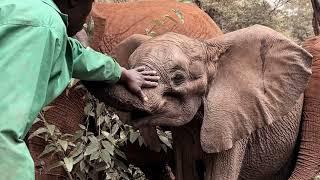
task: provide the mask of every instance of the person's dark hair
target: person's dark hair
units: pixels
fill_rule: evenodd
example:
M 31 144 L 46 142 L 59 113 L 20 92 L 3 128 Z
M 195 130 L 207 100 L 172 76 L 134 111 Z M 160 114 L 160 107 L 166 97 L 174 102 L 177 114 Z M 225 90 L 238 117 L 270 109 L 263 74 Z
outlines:
M 73 36 L 79 31 L 83 28 L 83 25 L 92 8 L 92 5 L 94 0 L 54 0 L 55 4 L 57 5 L 61 12 L 68 15 L 68 24 L 67 31 L 69 36 Z

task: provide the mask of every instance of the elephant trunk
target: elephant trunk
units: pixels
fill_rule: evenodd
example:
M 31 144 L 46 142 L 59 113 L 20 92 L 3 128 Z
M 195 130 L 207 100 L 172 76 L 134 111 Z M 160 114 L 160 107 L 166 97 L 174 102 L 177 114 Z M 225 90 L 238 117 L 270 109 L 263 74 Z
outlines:
M 314 37 L 305 41 L 303 47 L 313 55 L 312 75 L 308 86 L 305 92 L 304 105 L 303 109 L 300 145 L 296 164 L 295 168 L 290 178 L 292 180 L 312 179 L 319 173 L 320 169 L 320 130 L 320 37 Z
M 123 111 L 133 111 L 150 112 L 150 110 L 145 108 L 144 104 L 138 97 L 134 95 L 126 89 L 123 85 L 117 84 L 107 84 L 103 82 L 83 81 L 82 82 L 85 86 L 94 96 L 108 105 Z

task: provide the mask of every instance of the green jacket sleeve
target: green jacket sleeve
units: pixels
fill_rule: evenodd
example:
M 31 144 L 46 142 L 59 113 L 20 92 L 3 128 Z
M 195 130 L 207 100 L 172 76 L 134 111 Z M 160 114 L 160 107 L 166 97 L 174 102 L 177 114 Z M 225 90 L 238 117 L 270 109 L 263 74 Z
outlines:
M 68 42 L 72 50 L 73 64 L 73 70 L 72 77 L 83 80 L 104 81 L 111 83 L 117 82 L 120 78 L 121 74 L 121 68 L 119 65 L 112 57 L 104 55 L 101 53 L 97 52 L 90 48 L 86 48 L 82 46 L 78 40 L 72 38 L 68 38 Z

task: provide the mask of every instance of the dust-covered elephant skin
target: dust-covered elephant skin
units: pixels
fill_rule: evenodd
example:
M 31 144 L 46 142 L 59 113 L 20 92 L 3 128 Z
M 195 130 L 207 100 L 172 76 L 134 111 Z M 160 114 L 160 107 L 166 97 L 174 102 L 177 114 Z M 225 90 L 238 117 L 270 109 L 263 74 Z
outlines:
M 174 0 L 153 0 L 151 1 L 143 1 L 128 3 L 95 3 L 90 17 L 94 22 L 94 30 L 91 45 L 93 48 L 101 52 L 113 55 L 115 54 L 115 47 L 123 40 L 133 34 L 146 34 L 147 31 L 154 32 L 154 35 L 160 35 L 169 32 L 176 32 L 193 38 L 202 39 L 207 39 L 215 37 L 223 33 L 220 29 L 206 13 L 200 10 L 197 6 L 192 3 L 178 3 Z M 179 18 L 173 10 L 181 11 L 182 17 Z M 124 66 L 128 65 L 120 61 L 119 63 Z M 167 16 L 167 19 L 162 17 Z M 158 23 L 164 23 L 161 25 Z
M 135 126 L 141 128 L 148 128 L 156 126 L 172 126 L 176 163 L 176 179 L 181 180 L 209 180 L 224 179 L 228 180 L 245 179 L 288 179 L 294 166 L 295 152 L 300 125 L 304 93 L 311 75 L 311 69 L 312 59 L 310 54 L 292 41 L 272 29 L 260 25 L 256 25 L 207 40 L 202 41 L 174 33 L 169 33 L 153 38 L 140 35 L 131 36 L 122 42 L 118 47 L 122 53 L 122 62 L 128 62 L 130 68 L 143 65 L 148 69 L 158 71 L 161 78 L 158 87 L 143 90 L 150 100 L 143 102 L 131 94 L 121 85 L 107 86 L 96 83 L 86 85 L 96 96 L 106 100 L 112 98 L 108 103 L 124 110 L 132 111 L 131 123 Z
M 318 36 L 307 39 L 303 44 L 303 47 L 312 54 L 313 58 L 312 71 L 312 75 L 309 83 L 305 92 L 303 111 L 301 133 L 301 143 L 295 169 L 293 172 L 291 179 L 299 180 L 302 179 L 311 179 L 318 175 L 320 171 L 320 156 L 319 152 L 320 146 L 320 135 L 319 131 L 320 127 L 320 37 Z
M 98 51 L 116 56 L 117 59 L 125 59 L 120 51 L 117 53 L 116 47 L 119 42 L 132 35 L 137 33 L 144 34 L 146 30 L 155 27 L 151 30 L 157 34 L 161 34 L 171 31 L 187 35 L 194 38 L 203 39 L 209 39 L 222 34 L 222 32 L 212 19 L 196 6 L 190 3 L 179 3 L 174 0 L 165 0 L 163 1 L 152 1 L 142 2 L 144 1 L 117 4 L 109 3 L 105 4 L 101 3 L 95 3 L 91 16 L 94 23 L 93 36 L 89 45 L 88 39 L 83 32 L 83 31 L 76 36 L 84 46 L 89 46 Z M 83 122 L 87 117 L 83 114 L 83 110 L 86 103 L 82 98 L 85 93 L 78 89 L 73 89 L 69 91 L 69 95 L 65 92 L 56 99 L 50 106 L 55 106 L 45 113 L 48 122 L 57 125 L 63 132 L 72 134 L 79 128 L 78 124 Z M 125 153 L 129 162 L 142 168 L 149 178 L 153 180 L 161 179 L 164 177 L 163 168 L 163 164 L 173 159 L 171 149 L 167 154 L 162 151 L 160 153 L 151 151 L 146 148 L 140 149 L 137 144 L 130 144 L 122 149 Z M 36 167 L 36 179 L 52 180 L 61 178 L 55 174 L 64 175 L 63 169 L 49 173 L 42 171 L 42 175 L 38 174 L 42 168 L 40 159 L 36 157 L 43 151 L 45 146 L 44 142 L 37 139 L 32 139 L 27 141 Z M 168 14 L 178 23 L 166 18 L 163 26 L 155 26 L 154 20 L 159 19 Z M 171 9 L 179 10 L 183 14 L 184 20 L 183 24 L 179 23 L 180 19 Z M 45 159 L 44 169 L 53 162 L 50 158 Z M 153 138 L 148 136 L 147 142 L 154 142 Z M 128 66 L 127 64 L 117 61 L 123 66 Z M 143 133 L 148 133 L 147 128 Z M 32 132 L 37 128 L 34 126 Z

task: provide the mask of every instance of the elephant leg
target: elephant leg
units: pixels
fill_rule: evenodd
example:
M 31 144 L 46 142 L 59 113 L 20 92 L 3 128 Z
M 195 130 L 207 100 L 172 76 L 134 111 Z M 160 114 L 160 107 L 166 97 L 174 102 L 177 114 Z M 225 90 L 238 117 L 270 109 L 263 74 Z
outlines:
M 199 160 L 201 159 L 202 152 L 199 139 L 200 131 L 200 121 L 193 121 L 186 126 L 180 127 L 176 127 L 172 129 L 174 143 L 173 144 L 174 148 L 175 162 L 176 169 L 175 170 L 176 180 L 203 180 L 200 174 L 203 174 L 203 171 L 200 164 L 201 164 Z
M 239 179 L 239 176 L 243 159 L 244 159 L 246 147 L 248 141 L 248 137 L 237 142 L 232 149 L 222 152 L 210 155 L 206 158 L 205 163 L 205 180 L 235 180 Z
M 179 180 L 201 180 L 198 175 L 197 170 L 195 156 L 194 158 L 193 151 L 194 151 L 192 147 L 193 147 L 194 143 L 192 138 L 187 138 L 191 136 L 184 129 L 180 128 L 176 128 L 176 129 L 177 130 L 173 131 L 174 142 L 174 152 L 176 164 L 176 179 Z

